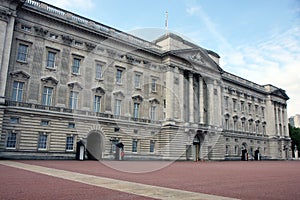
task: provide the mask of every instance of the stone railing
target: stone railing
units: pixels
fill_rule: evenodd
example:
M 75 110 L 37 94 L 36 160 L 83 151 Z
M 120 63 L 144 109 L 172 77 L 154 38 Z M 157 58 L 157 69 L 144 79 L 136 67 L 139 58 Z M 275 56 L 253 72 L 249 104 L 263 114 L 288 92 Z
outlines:
M 6 100 L 6 106 L 13 107 L 18 107 L 34 109 L 41 110 L 46 110 L 52 112 L 68 113 L 72 113 L 75 115 L 93 116 L 96 117 L 119 120 L 130 121 L 134 123 L 138 122 L 141 123 L 158 124 L 162 123 L 159 121 L 141 118 L 136 118 L 124 116 L 109 114 L 111 113 L 105 113 L 95 112 L 80 110 L 76 110 L 62 107 L 48 106 L 43 105 L 39 104 L 30 103 L 13 101 Z
M 226 72 L 221 75 L 223 76 L 221 77 L 226 78 L 230 80 L 235 81 L 241 84 L 246 85 L 252 88 L 254 88 L 263 92 L 265 92 L 265 87 L 260 85 L 245 79 L 235 75 L 231 74 L 227 72 Z
M 113 28 L 80 16 L 62 9 L 56 7 L 37 0 L 26 0 L 25 5 L 26 6 L 40 11 L 45 12 L 50 15 L 51 15 L 64 19 L 64 20 L 79 24 L 88 28 L 92 29 L 110 36 L 116 39 L 120 39 L 127 43 L 130 43 L 134 45 L 139 46 L 143 48 L 146 48 L 159 51 L 160 50 L 160 46 L 150 42 L 134 36 Z

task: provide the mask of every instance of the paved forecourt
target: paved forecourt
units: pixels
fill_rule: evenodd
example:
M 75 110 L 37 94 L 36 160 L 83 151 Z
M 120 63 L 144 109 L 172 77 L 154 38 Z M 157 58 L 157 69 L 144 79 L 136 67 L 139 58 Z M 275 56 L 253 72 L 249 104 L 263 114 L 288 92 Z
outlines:
M 85 184 L 108 189 L 112 190 L 125 193 L 158 199 L 170 199 L 174 200 L 179 199 L 188 199 L 186 200 L 195 199 L 217 200 L 220 199 L 235 199 L 221 196 L 200 193 L 169 188 L 151 185 L 125 181 L 109 178 L 69 171 L 65 170 L 57 169 L 35 165 L 12 161 L 0 161 L 0 164 L 6 166 L 24 170 L 53 177 Z M 111 196 L 113 198 L 114 192 L 112 191 Z M 131 196 L 127 198 L 132 199 Z

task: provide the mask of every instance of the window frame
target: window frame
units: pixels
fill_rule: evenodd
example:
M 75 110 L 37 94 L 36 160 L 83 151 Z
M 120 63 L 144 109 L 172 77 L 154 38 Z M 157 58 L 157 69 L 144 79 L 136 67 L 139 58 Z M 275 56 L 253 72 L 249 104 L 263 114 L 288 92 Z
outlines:
M 121 114 L 122 104 L 122 100 L 118 99 L 115 99 L 114 108 L 114 115 L 116 116 L 120 116 Z
M 69 102 L 69 108 L 73 110 L 74 110 L 78 109 L 78 105 L 79 99 L 78 101 L 79 97 L 79 92 L 75 91 L 70 91 Z
M 53 105 L 53 101 L 54 89 L 53 87 L 45 86 L 43 86 L 42 102 L 42 105 L 47 106 L 51 106 Z M 50 93 L 49 94 L 49 89 L 52 92 Z M 46 93 L 45 91 L 46 88 Z
M 17 80 L 14 80 L 13 83 L 12 88 L 12 92 L 11 99 L 12 101 L 21 102 L 23 101 L 23 97 L 24 93 L 25 82 Z M 22 88 L 20 90 L 20 84 L 22 84 Z M 17 87 L 15 87 L 15 83 L 17 83 Z
M 73 57 L 72 66 L 72 74 L 79 75 L 80 73 L 80 69 L 82 61 L 82 58 L 77 57 Z
M 101 102 L 102 96 L 100 95 L 94 95 L 94 112 L 101 112 Z
M 123 76 L 123 70 L 119 68 L 116 68 L 116 84 L 122 84 L 123 80 L 122 82 Z
M 17 52 L 17 56 L 16 60 L 19 62 L 27 63 L 29 49 L 29 45 L 22 42 L 19 42 L 18 45 Z M 23 47 L 27 49 L 24 51 L 25 50 L 20 48 Z
M 56 64 L 57 52 L 52 50 L 47 50 L 47 53 L 46 66 L 47 69 L 56 69 Z M 49 54 L 50 56 L 52 53 L 53 57 L 50 58 Z
M 17 149 L 18 135 L 19 134 L 13 131 L 8 131 L 6 135 L 5 145 L 5 149 Z M 9 145 L 8 147 L 8 143 L 10 144 L 14 144 L 13 146 Z M 16 136 L 13 138 L 11 138 L 12 135 Z
M 73 152 L 75 148 L 74 147 L 74 143 L 76 140 L 75 141 L 75 136 L 73 135 L 67 135 L 66 138 L 66 143 L 65 150 L 68 152 Z M 70 145 L 68 142 L 68 138 L 72 138 L 72 142 Z M 73 148 L 68 148 L 68 147 L 72 147 Z
M 152 93 L 156 93 L 157 91 L 157 83 L 158 79 L 156 78 L 151 78 L 151 91 Z
M 48 134 L 44 132 L 40 133 L 39 134 L 37 146 L 38 151 L 47 151 L 48 149 L 49 134 Z

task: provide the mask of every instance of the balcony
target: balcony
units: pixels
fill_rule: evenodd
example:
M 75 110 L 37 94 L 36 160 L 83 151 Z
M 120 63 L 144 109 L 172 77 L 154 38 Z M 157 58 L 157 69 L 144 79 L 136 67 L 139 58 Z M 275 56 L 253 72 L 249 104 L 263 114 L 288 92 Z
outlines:
M 149 119 L 143 118 L 136 118 L 118 115 L 114 115 L 109 113 L 104 113 L 87 111 L 83 110 L 76 110 L 62 107 L 58 107 L 42 105 L 38 104 L 21 102 L 6 100 L 5 105 L 9 107 L 17 107 L 38 110 L 45 110 L 49 112 L 70 113 L 77 115 L 85 116 L 89 116 L 109 119 L 113 119 L 126 121 L 130 121 L 136 123 L 160 124 L 161 124 L 161 121 L 157 121 Z

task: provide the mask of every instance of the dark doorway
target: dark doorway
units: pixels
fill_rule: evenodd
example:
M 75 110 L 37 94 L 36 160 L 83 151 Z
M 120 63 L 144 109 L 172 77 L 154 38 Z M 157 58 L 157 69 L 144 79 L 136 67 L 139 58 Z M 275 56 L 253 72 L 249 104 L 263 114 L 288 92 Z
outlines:
M 101 160 L 102 158 L 102 154 L 104 150 L 104 143 L 103 138 L 101 134 L 95 131 L 91 131 L 87 138 L 87 153 L 88 159 L 97 160 Z

